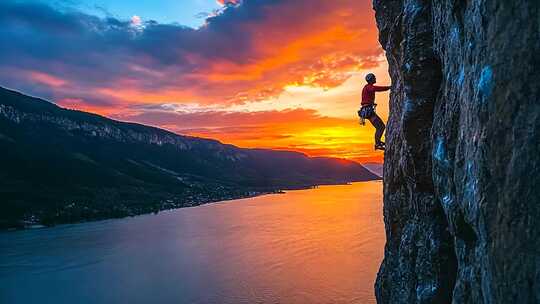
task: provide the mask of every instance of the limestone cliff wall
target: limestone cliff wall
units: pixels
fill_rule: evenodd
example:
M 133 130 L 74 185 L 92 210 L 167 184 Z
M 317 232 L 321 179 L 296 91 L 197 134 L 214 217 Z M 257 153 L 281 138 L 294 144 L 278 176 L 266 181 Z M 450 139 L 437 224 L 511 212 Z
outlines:
M 540 42 L 539 1 L 437 0 L 374 0 L 380 42 L 386 51 L 393 87 L 386 138 L 387 144 L 384 173 L 384 211 L 387 240 L 385 256 L 375 285 L 378 303 L 540 303 Z

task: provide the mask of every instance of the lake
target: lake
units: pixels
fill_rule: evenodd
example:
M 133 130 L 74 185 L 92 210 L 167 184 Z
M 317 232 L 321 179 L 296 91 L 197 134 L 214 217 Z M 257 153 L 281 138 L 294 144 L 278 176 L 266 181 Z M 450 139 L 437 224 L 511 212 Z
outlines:
M 382 214 L 382 181 L 373 181 L 349 185 L 329 186 L 211 204 L 162 212 L 158 214 L 41 229 L 0 233 L 0 303 L 79 303 L 217 303 L 221 304 L 254 303 L 375 303 L 373 286 L 378 268 L 383 256 L 385 238 Z

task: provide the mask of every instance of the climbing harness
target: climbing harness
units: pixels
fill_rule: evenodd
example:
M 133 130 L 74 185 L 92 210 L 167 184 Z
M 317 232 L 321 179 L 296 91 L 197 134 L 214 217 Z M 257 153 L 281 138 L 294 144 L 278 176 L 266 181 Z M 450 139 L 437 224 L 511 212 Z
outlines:
M 360 119 L 360 125 L 365 126 L 365 120 L 370 118 L 375 115 L 376 111 L 375 112 L 376 104 L 369 104 L 371 105 L 367 105 L 360 107 L 362 108 L 358 111 L 358 115 Z

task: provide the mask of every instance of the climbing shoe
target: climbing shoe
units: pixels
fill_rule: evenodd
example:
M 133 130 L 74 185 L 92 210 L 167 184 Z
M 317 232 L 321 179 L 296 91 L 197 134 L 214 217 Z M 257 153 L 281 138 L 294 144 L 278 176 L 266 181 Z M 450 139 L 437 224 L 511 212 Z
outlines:
M 386 143 L 383 142 L 375 144 L 375 150 L 385 150 L 385 144 Z

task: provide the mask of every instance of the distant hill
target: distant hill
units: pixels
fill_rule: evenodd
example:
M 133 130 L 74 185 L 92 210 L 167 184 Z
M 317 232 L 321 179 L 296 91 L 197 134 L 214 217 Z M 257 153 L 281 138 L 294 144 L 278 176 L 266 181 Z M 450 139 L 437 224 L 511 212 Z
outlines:
M 378 176 L 381 177 L 383 176 L 383 168 L 384 164 L 380 163 L 362 163 L 362 166 Z
M 330 158 L 311 158 L 301 153 L 258 149 L 244 149 L 212 140 L 178 135 L 158 128 L 112 120 L 95 114 L 65 109 L 43 100 L 0 88 L 0 196 L 0 227 L 11 227 L 30 223 L 53 224 L 125 216 L 199 204 L 214 201 L 244 197 L 285 189 L 305 188 L 316 185 L 372 180 L 378 177 L 355 162 Z

